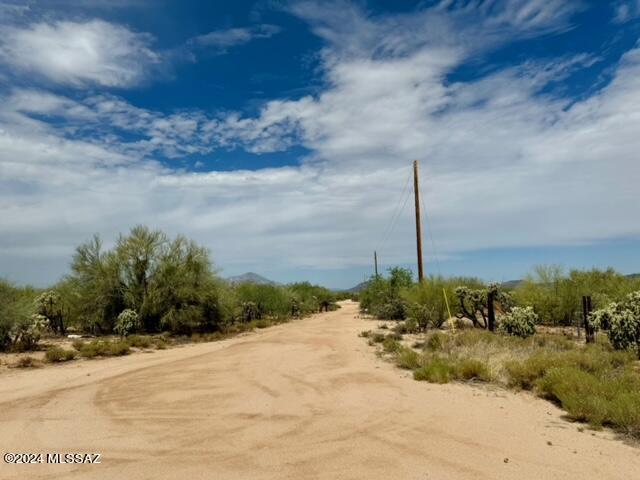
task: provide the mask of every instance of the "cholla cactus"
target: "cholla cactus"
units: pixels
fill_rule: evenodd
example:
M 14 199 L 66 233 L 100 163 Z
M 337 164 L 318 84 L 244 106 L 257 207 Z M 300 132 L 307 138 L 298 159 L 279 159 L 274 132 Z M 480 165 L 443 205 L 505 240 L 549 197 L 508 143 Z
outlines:
M 137 312 L 133 310 L 129 309 L 125 309 L 118 315 L 114 329 L 116 333 L 123 337 L 135 332 L 140 329 L 140 323 Z
M 640 358 L 640 291 L 628 294 L 623 303 L 612 303 L 606 307 L 598 310 L 592 313 L 589 318 L 590 325 L 596 329 L 600 328 L 609 330 L 608 334 L 610 342 L 614 348 L 621 350 L 635 350 Z
M 51 290 L 43 292 L 35 299 L 36 313 L 48 319 L 47 325 L 54 333 L 65 334 L 65 329 L 63 320 L 62 301 L 61 296 L 55 290 Z
M 242 310 L 241 314 L 243 322 L 249 322 L 261 318 L 260 310 L 257 304 L 251 301 L 241 303 L 241 310 Z
M 50 328 L 50 320 L 46 316 L 41 314 L 36 313 L 31 315 L 31 328 L 39 332 L 43 332 Z
M 526 338 L 534 334 L 536 330 L 535 326 L 538 321 L 538 317 L 531 306 L 525 307 L 513 307 L 509 313 L 502 318 L 499 324 L 499 331 L 502 333 L 523 338 Z
M 33 350 L 36 346 L 42 335 L 46 330 L 48 328 L 49 322 L 48 318 L 39 314 L 33 314 L 32 316 L 21 321 L 16 322 L 11 329 L 10 334 L 11 340 L 13 345 L 18 351 Z
M 611 303 L 606 307 L 599 309 L 595 311 L 591 312 L 588 319 L 589 325 L 594 331 L 603 330 L 608 330 L 610 329 L 613 316 L 620 310 L 620 306 L 616 303 Z

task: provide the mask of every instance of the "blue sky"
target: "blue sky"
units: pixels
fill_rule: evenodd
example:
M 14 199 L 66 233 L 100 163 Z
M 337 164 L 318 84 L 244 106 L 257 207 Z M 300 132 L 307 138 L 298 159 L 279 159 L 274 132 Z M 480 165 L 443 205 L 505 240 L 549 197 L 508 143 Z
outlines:
M 402 198 L 412 159 L 420 159 L 429 236 L 424 239 L 428 272 L 503 280 L 519 278 L 537 264 L 550 263 L 583 268 L 612 266 L 625 273 L 640 272 L 640 225 L 637 220 L 640 178 L 640 1 L 485 0 L 391 1 L 255 1 L 211 2 L 124 0 L 0 1 L 0 275 L 20 283 L 47 285 L 65 273 L 75 246 L 98 232 L 109 245 L 136 223 L 186 235 L 209 247 L 224 276 L 252 270 L 282 282 L 307 279 L 338 288 L 350 287 L 371 273 L 372 250 L 378 249 L 382 266 L 412 265 L 415 251 L 411 201 L 399 213 L 394 228 L 386 233 Z

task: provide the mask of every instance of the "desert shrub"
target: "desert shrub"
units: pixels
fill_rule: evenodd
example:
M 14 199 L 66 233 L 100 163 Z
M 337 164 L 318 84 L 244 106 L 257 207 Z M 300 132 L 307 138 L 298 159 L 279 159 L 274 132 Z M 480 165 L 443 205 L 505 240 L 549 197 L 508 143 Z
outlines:
M 134 310 L 128 309 L 124 309 L 118 316 L 114 328 L 114 332 L 122 337 L 126 337 L 140 329 L 140 323 L 138 315 Z
M 324 287 L 313 285 L 308 282 L 300 282 L 287 285 L 287 289 L 293 294 L 291 306 L 291 316 L 298 316 L 301 314 L 306 314 L 316 312 L 323 309 L 328 310 L 335 310 L 337 306 L 336 302 L 339 296 L 343 299 L 348 298 L 349 293 L 342 292 L 342 294 L 338 294 Z
M 365 330 L 360 332 L 359 336 L 364 338 L 368 338 L 371 334 L 372 333 L 371 330 Z
M 534 354 L 522 361 L 518 360 L 509 361 L 504 364 L 508 375 L 508 382 L 509 386 L 515 387 L 527 390 L 532 389 L 536 380 L 540 378 L 549 370 L 557 365 L 557 356 L 545 350 L 534 353 Z
M 477 380 L 486 382 L 491 381 L 492 377 L 489 368 L 486 363 L 476 359 L 466 358 L 468 359 L 463 359 L 458 362 L 455 367 L 455 377 L 462 380 Z
M 388 278 L 381 276 L 373 277 L 368 281 L 364 290 L 359 294 L 361 310 L 374 316 L 381 319 L 396 320 L 403 320 L 406 315 L 406 302 L 402 297 L 403 291 L 412 285 L 412 274 L 410 270 L 402 268 L 396 267 L 388 270 Z
M 374 333 L 374 334 L 370 336 L 371 340 L 375 343 L 382 343 L 385 339 L 386 338 L 384 334 L 380 333 Z
M 407 318 L 403 323 L 406 333 L 417 333 L 418 331 L 418 321 L 413 318 Z
M 130 353 L 130 347 L 126 341 L 118 341 L 110 343 L 107 355 L 114 356 L 121 356 L 126 355 Z
M 394 353 L 398 351 L 401 347 L 401 344 L 391 335 L 390 335 L 386 337 L 385 338 L 382 343 L 383 350 L 388 353 Z
M 424 349 L 433 352 L 442 350 L 447 343 L 449 342 L 450 338 L 445 334 L 438 332 L 436 332 L 428 336 L 424 344 Z
M 402 320 L 405 318 L 407 309 L 405 302 L 401 299 L 397 298 L 393 298 L 387 302 L 377 306 L 377 308 L 373 311 L 376 317 L 383 319 L 396 320 Z
M 420 355 L 412 349 L 406 347 L 402 347 L 397 350 L 396 355 L 395 362 L 398 367 L 404 369 L 413 370 L 419 368 L 421 364 L 420 361 Z
M 261 329 L 263 329 L 269 327 L 271 324 L 268 320 L 264 319 L 260 319 L 262 320 L 257 320 L 255 323 L 256 328 Z
M 144 335 L 129 335 L 126 340 L 128 344 L 132 347 L 139 348 L 149 348 L 152 343 L 152 338 L 148 336 Z
M 15 364 L 16 369 L 17 368 L 33 368 L 37 366 L 38 366 L 37 360 L 34 358 L 30 356 L 21 356 L 17 361 Z
M 541 395 L 560 404 L 569 414 L 575 420 L 587 422 L 594 426 L 609 425 L 634 435 L 640 434 L 640 377 L 636 374 L 629 372 L 613 373 L 608 371 L 606 375 L 599 375 L 587 372 L 577 367 L 567 366 L 552 369 L 535 384 Z
M 201 306 L 193 305 L 186 305 L 179 308 L 170 308 L 162 318 L 160 324 L 162 329 L 168 330 L 178 335 L 183 334 L 187 335 L 195 331 L 203 330 L 201 328 L 205 315 Z
M 54 346 L 47 349 L 45 356 L 46 361 L 50 363 L 62 362 L 72 360 L 77 356 L 77 352 L 73 350 L 66 350 L 58 346 Z
M 125 341 L 114 341 L 112 342 L 104 340 L 94 340 L 87 343 L 83 343 L 79 351 L 80 356 L 87 358 L 93 358 L 97 356 L 122 356 L 130 353 L 130 349 L 129 344 Z
M 153 344 L 156 349 L 161 350 L 167 349 L 168 345 L 166 340 L 165 340 L 161 337 L 155 337 L 153 340 Z
M 501 318 L 499 325 L 499 331 L 505 334 L 525 338 L 533 335 L 536 331 L 535 326 L 538 318 L 532 307 L 513 307 L 509 312 Z
M 445 278 L 441 276 L 431 276 L 405 290 L 403 296 L 409 306 L 407 315 L 414 318 L 418 324 L 419 328 L 423 331 L 427 328 L 440 328 L 449 316 L 449 309 L 454 316 L 457 312 L 454 290 L 458 286 L 464 285 L 468 287 L 483 287 L 482 282 L 476 279 L 459 277 Z M 449 308 L 446 307 L 449 302 Z
M 441 384 L 448 383 L 455 375 L 455 365 L 446 359 L 436 358 L 428 362 L 423 366 L 414 371 L 414 380 L 427 381 L 431 383 L 437 383 Z
M 640 280 L 626 277 L 611 269 L 605 270 L 594 269 L 589 271 L 572 270 L 568 273 L 558 266 L 539 266 L 517 286 L 513 293 L 515 299 L 519 305 L 530 305 L 539 316 L 541 323 L 552 325 L 575 325 L 581 323 L 581 297 L 588 294 L 592 296 L 594 309 L 601 309 L 610 303 L 623 301 L 626 295 L 640 288 Z
M 28 287 L 19 288 L 0 278 L 0 351 L 12 350 L 17 351 L 23 351 L 33 349 L 38 341 L 41 331 L 34 322 L 34 300 L 37 294 L 32 288 Z

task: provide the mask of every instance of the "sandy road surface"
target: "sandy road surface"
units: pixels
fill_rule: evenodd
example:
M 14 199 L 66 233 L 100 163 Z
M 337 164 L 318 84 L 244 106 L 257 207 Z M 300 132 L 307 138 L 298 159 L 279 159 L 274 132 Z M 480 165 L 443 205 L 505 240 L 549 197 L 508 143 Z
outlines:
M 33 371 L 14 371 L 0 375 L 0 452 L 98 452 L 103 455 L 99 465 L 6 465 L 0 460 L 0 479 L 62 478 L 85 479 L 408 479 L 628 479 L 640 476 L 640 450 L 613 439 L 606 433 L 578 432 L 577 426 L 561 420 L 561 412 L 546 402 L 528 396 L 458 385 L 437 386 L 411 380 L 407 374 L 378 359 L 357 333 L 372 324 L 356 317 L 357 305 L 347 301 L 340 310 L 225 341 L 101 361 L 80 362 Z

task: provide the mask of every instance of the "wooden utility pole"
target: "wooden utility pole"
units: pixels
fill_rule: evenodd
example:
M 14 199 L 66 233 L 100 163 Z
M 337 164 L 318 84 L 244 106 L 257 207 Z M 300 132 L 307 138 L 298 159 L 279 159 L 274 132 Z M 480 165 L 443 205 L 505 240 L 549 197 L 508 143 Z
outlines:
M 414 178 L 414 190 L 415 208 L 416 230 L 417 251 L 418 273 L 418 281 L 422 282 L 424 275 L 423 270 L 422 247 L 421 217 L 420 214 L 420 205 L 418 171 L 418 161 L 414 160 L 413 164 Z
M 378 252 L 374 251 L 374 256 L 375 274 L 375 278 L 378 279 L 378 266 L 377 253 Z

